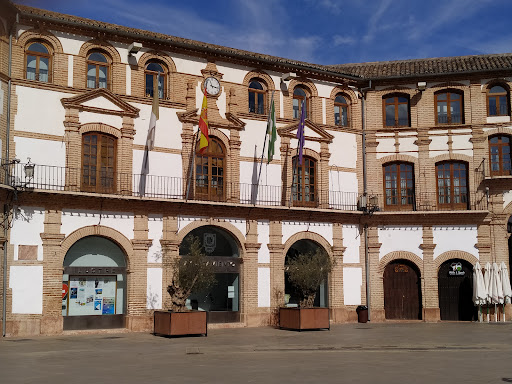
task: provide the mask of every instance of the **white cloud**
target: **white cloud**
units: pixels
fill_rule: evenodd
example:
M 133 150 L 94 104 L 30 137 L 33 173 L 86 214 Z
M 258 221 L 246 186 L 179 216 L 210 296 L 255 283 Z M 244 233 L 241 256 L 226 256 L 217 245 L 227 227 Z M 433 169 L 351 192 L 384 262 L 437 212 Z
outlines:
M 352 37 L 348 36 L 335 35 L 333 38 L 333 43 L 335 46 L 344 45 L 350 45 L 355 43 L 356 41 L 356 39 Z

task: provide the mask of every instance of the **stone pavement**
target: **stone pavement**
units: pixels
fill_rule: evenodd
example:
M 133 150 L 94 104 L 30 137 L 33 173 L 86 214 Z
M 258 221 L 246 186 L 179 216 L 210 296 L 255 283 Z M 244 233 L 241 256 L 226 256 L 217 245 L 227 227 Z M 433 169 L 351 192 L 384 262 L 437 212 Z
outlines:
M 512 382 L 512 323 L 419 323 L 376 323 L 335 325 L 328 331 L 293 332 L 271 328 L 210 329 L 207 337 L 166 338 L 140 333 L 112 332 L 68 334 L 53 337 L 9 338 L 0 340 L 0 384 L 33 383 L 66 383 L 75 384 L 88 383 L 256 383 L 260 384 L 281 383 L 508 383 Z

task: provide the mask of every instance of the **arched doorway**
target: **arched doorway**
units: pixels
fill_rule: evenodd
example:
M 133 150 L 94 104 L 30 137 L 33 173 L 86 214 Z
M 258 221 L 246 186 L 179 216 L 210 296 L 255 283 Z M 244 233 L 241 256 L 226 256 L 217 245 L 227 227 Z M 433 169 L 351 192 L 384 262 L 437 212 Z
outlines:
M 396 260 L 391 262 L 385 267 L 383 279 L 384 289 L 384 299 L 385 315 L 386 319 L 418 320 L 422 318 L 421 309 L 422 311 L 421 298 L 421 286 L 420 273 L 418 269 L 412 262 L 405 260 Z
M 114 242 L 106 238 L 98 236 L 89 236 L 79 240 L 70 247 L 64 259 L 62 314 L 64 318 L 63 330 L 119 328 L 125 326 L 126 300 L 126 257 L 124 251 Z
M 240 322 L 240 248 L 234 237 L 226 231 L 218 227 L 212 226 L 204 226 L 193 230 L 186 236 L 190 235 L 198 237 L 202 244 L 203 250 L 209 259 L 210 257 L 215 270 L 216 282 L 214 286 L 209 288 L 207 292 L 194 293 L 187 300 L 187 306 L 191 309 L 196 309 L 208 311 L 208 322 L 213 323 Z M 188 255 L 187 242 L 182 242 L 179 251 L 180 256 L 184 256 Z
M 301 295 L 288 280 L 288 273 L 286 270 L 286 265 L 288 265 L 288 261 L 296 257 L 300 254 L 314 253 L 317 248 L 322 248 L 319 244 L 311 240 L 304 239 L 296 241 L 289 249 L 287 252 L 285 260 L 285 305 L 289 307 L 298 307 L 301 299 Z M 324 281 L 320 285 L 317 290 L 314 303 L 314 307 L 328 307 L 328 282 Z
M 452 259 L 443 263 L 440 267 L 438 273 L 438 287 L 440 315 L 441 320 L 464 321 L 471 321 L 476 319 L 477 313 L 472 300 L 473 290 L 473 276 L 472 272 L 473 268 L 469 262 L 459 259 Z

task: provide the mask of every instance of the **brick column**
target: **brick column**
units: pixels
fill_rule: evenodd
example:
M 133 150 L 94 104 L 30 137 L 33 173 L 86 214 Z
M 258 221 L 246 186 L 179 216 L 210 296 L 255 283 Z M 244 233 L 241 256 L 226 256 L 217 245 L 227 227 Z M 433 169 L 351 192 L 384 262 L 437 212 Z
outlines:
M 183 123 L 181 138 L 182 138 L 182 149 L 181 153 L 182 157 L 182 176 L 183 182 L 182 189 L 183 197 L 187 199 L 187 190 L 189 179 L 190 177 L 190 190 L 188 196 L 189 199 L 194 197 L 194 182 L 193 177 L 194 169 L 190 170 L 191 163 L 196 153 L 192 153 L 194 144 L 194 140 L 195 136 L 193 130 L 193 125 L 190 123 Z
M 331 319 L 335 322 L 343 322 L 347 321 L 347 312 L 344 303 L 343 280 L 343 254 L 346 248 L 343 245 L 342 223 L 333 223 L 333 242 L 332 251 L 333 265 L 329 280 L 329 289 L 330 293 L 329 298 L 329 305 L 331 313 Z
M 317 193 L 319 193 L 319 208 L 329 208 L 329 161 L 330 157 L 329 146 L 326 142 L 321 142 L 320 158 L 319 177 L 317 188 Z
M 239 132 L 237 129 L 230 129 L 230 141 L 229 139 L 230 151 L 229 157 L 227 161 L 230 173 L 230 177 L 228 182 L 227 191 L 228 202 L 237 203 L 240 199 L 240 152 L 241 144 Z
M 248 229 L 251 228 L 245 244 L 245 253 L 242 266 L 243 272 L 243 290 L 242 294 L 243 298 L 241 305 L 242 321 L 248 326 L 257 326 L 265 324 L 268 324 L 268 314 L 264 313 L 260 314 L 258 306 L 258 254 L 261 244 L 254 241 L 257 240 L 257 221 L 255 220 L 247 221 Z
M 81 149 L 82 141 L 79 132 L 80 125 L 79 120 L 78 109 L 74 108 L 66 108 L 64 124 L 65 128 L 66 148 L 66 181 L 65 179 L 66 190 L 75 191 L 79 191 L 81 187 L 80 178 L 81 159 L 82 147 Z
M 271 307 L 273 308 L 278 307 L 284 304 L 284 301 L 280 302 L 279 301 L 284 298 L 284 291 L 285 287 L 284 278 L 284 260 L 285 262 L 284 247 L 282 244 L 282 227 L 280 221 L 272 220 L 270 222 L 269 239 L 268 250 L 269 248 L 270 257 L 271 299 Z
M 422 285 L 423 309 L 423 320 L 429 322 L 435 322 L 440 320 L 440 315 L 438 291 L 438 277 L 436 265 L 434 262 L 433 254 L 436 246 L 433 241 L 433 232 L 431 226 L 423 226 L 423 242 L 420 246 L 423 252 L 423 275 L 421 278 Z
M 281 159 L 282 169 L 282 179 L 281 183 L 282 187 L 282 197 L 284 200 L 284 205 L 286 206 L 290 205 L 290 199 L 292 182 L 293 170 L 292 150 L 290 146 L 290 137 L 281 137 L 280 155 Z
M 128 329 L 135 331 L 148 331 L 152 329 L 151 316 L 146 308 L 147 288 L 147 258 L 148 250 L 152 243 L 148 238 L 148 218 L 146 214 L 136 214 L 134 220 L 134 239 L 131 240 L 133 248 L 133 253 L 129 259 L 129 266 L 127 286 L 128 293 L 127 298 L 128 303 L 127 318 L 126 324 Z
M 45 211 L 44 228 L 44 232 L 40 234 L 43 245 L 43 313 L 41 319 L 40 333 L 45 335 L 58 334 L 62 333 L 63 328 L 62 305 L 63 258 L 61 258 L 60 245 L 65 236 L 60 233 L 61 221 L 61 211 L 54 209 L 48 209 Z
M 378 229 L 375 227 L 368 227 L 368 248 L 370 288 L 370 313 L 371 321 L 381 321 L 385 320 L 384 299 L 383 274 L 379 267 L 380 263 L 379 254 L 381 245 L 378 241 Z
M 140 174 L 142 170 L 133 170 L 133 142 L 135 133 L 133 117 L 123 116 L 123 119 L 121 131 L 121 138 L 118 143 L 118 155 L 117 159 L 118 185 L 117 189 L 121 194 L 132 195 L 133 188 L 132 183 L 132 174 Z

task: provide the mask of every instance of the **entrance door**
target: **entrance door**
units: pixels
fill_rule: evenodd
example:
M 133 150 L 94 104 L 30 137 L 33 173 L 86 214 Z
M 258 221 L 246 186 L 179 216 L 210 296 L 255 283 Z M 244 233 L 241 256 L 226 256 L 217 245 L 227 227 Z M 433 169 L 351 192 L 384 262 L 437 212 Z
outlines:
M 421 319 L 421 291 L 419 271 L 412 263 L 403 260 L 399 260 L 389 263 L 386 267 L 384 273 L 384 297 L 385 315 L 386 319 L 407 319 L 414 320 Z
M 440 316 L 441 320 L 464 321 L 471 321 L 476 318 L 476 308 L 473 303 L 472 299 L 473 281 L 472 268 L 471 264 L 463 260 L 453 259 L 442 264 L 438 273 L 438 286 L 439 298 Z

